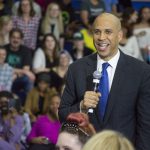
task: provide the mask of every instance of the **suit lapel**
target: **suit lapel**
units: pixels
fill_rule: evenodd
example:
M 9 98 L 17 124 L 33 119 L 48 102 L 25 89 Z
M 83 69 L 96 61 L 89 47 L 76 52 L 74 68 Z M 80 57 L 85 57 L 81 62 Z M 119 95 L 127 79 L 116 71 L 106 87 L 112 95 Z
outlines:
M 117 99 L 118 95 L 118 90 L 119 92 L 125 80 L 125 73 L 124 68 L 128 66 L 126 64 L 125 66 L 125 62 L 124 57 L 126 56 L 122 53 L 120 53 L 120 57 L 117 65 L 114 77 L 111 89 L 109 96 L 108 101 L 107 107 L 104 119 L 104 124 L 106 124 L 108 119 L 109 119 L 111 112 L 113 108 L 114 103 L 115 105 L 115 100 Z
M 90 55 L 90 57 L 88 57 L 87 62 L 87 79 L 86 77 L 87 83 L 87 90 L 93 90 L 93 72 L 96 70 L 97 66 L 97 53 L 92 54 L 94 55 Z

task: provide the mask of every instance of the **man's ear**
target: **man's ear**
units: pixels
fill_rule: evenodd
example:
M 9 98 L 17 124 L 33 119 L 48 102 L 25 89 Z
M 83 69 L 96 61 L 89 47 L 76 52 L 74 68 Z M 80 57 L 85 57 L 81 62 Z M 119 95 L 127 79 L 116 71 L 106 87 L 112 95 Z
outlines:
M 118 34 L 119 43 L 121 41 L 123 37 L 123 31 L 121 29 Z

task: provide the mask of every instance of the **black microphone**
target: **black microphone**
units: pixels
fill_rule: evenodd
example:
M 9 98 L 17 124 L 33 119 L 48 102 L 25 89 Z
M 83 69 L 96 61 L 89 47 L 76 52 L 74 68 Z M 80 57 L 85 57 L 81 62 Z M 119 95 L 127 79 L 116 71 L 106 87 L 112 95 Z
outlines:
M 93 76 L 94 90 L 96 93 L 97 91 L 98 85 L 100 81 L 101 76 L 101 72 L 97 70 L 95 72 L 94 70 Z M 88 111 L 88 113 L 93 113 L 93 108 L 89 108 Z

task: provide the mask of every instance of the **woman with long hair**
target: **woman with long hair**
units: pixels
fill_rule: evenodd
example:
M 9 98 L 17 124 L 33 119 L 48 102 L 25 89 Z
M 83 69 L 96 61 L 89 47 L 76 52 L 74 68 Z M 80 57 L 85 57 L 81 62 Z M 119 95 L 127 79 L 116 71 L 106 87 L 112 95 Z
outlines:
M 137 37 L 138 43 L 142 53 L 145 61 L 148 62 L 150 62 L 150 53 L 149 55 L 150 48 L 149 50 L 150 44 L 149 40 L 150 38 L 150 8 L 148 7 L 142 7 L 139 12 L 139 16 L 137 22 L 134 26 L 133 30 L 133 34 Z
M 47 109 L 47 113 L 44 115 L 40 116 L 34 124 L 30 133 L 27 138 L 28 141 L 31 145 L 30 150 L 39 150 L 44 148 L 44 150 L 48 150 L 52 149 L 53 150 L 57 141 L 58 136 L 60 127 L 60 123 L 58 119 L 58 109 L 60 102 L 60 96 L 58 94 L 53 94 L 49 100 L 49 103 Z
M 36 46 L 37 38 L 37 34 L 39 26 L 39 23 L 40 17 L 36 16 L 35 13 L 33 6 L 33 4 L 32 0 L 21 0 L 19 6 L 17 16 L 14 16 L 13 19 L 14 27 L 20 28 L 22 31 L 24 35 L 24 40 L 23 38 L 24 45 L 25 45 L 30 48 L 34 50 L 35 50 Z
M 57 41 L 55 37 L 56 36 L 52 36 L 54 35 L 50 33 L 49 34 L 45 34 L 42 42 L 42 47 L 37 49 L 34 55 L 33 62 L 33 69 L 34 73 L 39 74 L 37 73 L 44 72 L 48 72 L 50 71 L 52 67 L 56 66 L 58 62 L 58 46 Z
M 69 66 L 72 61 L 70 54 L 65 50 L 64 50 L 60 52 L 58 56 L 59 56 L 58 64 L 57 66 L 52 68 L 51 72 L 50 72 L 52 80 L 52 87 L 55 87 L 60 94 L 62 93 L 65 85 L 65 79 L 67 71 Z
M 46 10 L 46 11 L 43 21 L 42 19 L 41 31 L 43 35 L 48 33 L 52 33 L 56 38 L 57 40 L 60 44 L 60 47 L 62 50 L 63 46 L 63 40 L 64 40 L 62 36 L 64 32 L 64 27 L 61 11 L 59 5 L 56 3 L 53 2 L 49 4 Z
M 56 90 L 53 88 L 49 88 L 49 85 L 51 82 L 50 76 L 46 73 L 41 73 L 37 76 L 36 85 L 29 93 L 28 93 L 24 108 L 25 108 L 25 111 L 29 114 L 31 122 L 34 123 L 39 115 L 45 114 L 47 110 L 48 102 L 52 95 L 56 93 Z

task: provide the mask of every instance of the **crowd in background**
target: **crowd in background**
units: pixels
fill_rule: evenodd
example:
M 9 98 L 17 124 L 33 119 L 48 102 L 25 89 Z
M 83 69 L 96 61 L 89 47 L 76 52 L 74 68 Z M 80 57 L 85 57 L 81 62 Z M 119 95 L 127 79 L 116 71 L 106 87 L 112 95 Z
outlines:
M 138 13 L 132 6 L 131 1 L 127 0 L 33 0 L 0 0 L 0 92 L 0 106 L 1 110 L 0 121 L 0 136 L 4 141 L 0 145 L 8 145 L 7 150 L 11 150 L 13 145 L 15 150 L 26 149 L 29 145 L 42 144 L 46 142 L 52 146 L 56 144 L 60 128 L 61 125 L 57 114 L 60 101 L 60 97 L 63 91 L 65 84 L 65 76 L 69 65 L 73 62 L 96 51 L 92 38 L 92 24 L 95 17 L 103 12 L 107 12 L 115 14 L 120 18 L 124 35 L 122 40 L 119 44 L 120 50 L 129 55 L 149 64 L 150 62 L 150 8 L 146 7 L 142 7 Z M 8 109 L 6 104 L 10 103 L 11 100 L 11 107 L 9 104 Z M 32 150 L 37 149 L 38 148 L 31 146 Z

